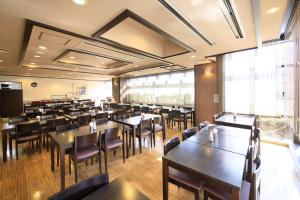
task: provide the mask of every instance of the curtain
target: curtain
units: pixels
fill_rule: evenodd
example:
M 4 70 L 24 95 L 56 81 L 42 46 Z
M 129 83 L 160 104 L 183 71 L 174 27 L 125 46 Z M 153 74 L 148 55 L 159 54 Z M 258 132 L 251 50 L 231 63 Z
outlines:
M 287 86 L 288 84 L 286 78 L 290 74 L 288 69 L 294 61 L 290 57 L 292 50 L 292 43 L 289 41 L 279 43 L 266 45 L 261 48 L 224 55 L 224 77 L 225 111 L 232 112 L 245 113 L 272 116 L 281 116 L 290 112 L 292 112 L 291 107 L 285 106 L 285 95 L 290 94 Z M 286 113 L 285 108 L 290 111 Z
M 177 72 L 155 75 L 133 78 L 126 79 L 126 88 L 122 96 L 124 101 L 135 103 L 146 103 L 166 105 L 194 105 L 194 71 L 192 70 L 181 72 Z

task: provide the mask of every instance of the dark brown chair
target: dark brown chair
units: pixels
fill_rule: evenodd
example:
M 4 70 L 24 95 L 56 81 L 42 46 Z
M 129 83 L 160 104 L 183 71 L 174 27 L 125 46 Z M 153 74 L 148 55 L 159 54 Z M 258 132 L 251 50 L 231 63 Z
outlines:
M 200 194 L 204 184 L 203 180 L 195 176 L 192 176 L 186 173 L 173 168 L 169 167 L 169 171 L 168 182 L 172 183 L 176 185 L 194 193 L 195 193 L 195 200 L 199 200 L 200 198 Z M 180 144 L 180 142 L 179 137 L 174 137 L 176 138 L 173 138 L 164 144 L 164 153 L 165 155 L 174 148 Z
M 142 112 L 145 113 L 150 113 L 150 108 L 147 106 L 143 106 L 142 108 Z
M 250 183 L 246 181 L 243 181 L 240 193 L 240 199 L 243 200 L 259 200 L 260 198 L 261 172 L 261 161 L 259 157 L 258 156 L 257 163 L 257 167 L 253 173 L 251 177 L 252 177 Z M 228 200 L 232 199 L 231 196 L 231 192 L 215 185 L 209 184 L 205 184 L 204 187 L 204 200 L 208 200 L 208 198 L 219 200 Z
M 16 130 L 14 138 L 16 147 L 16 157 L 18 161 L 18 144 L 28 142 L 38 141 L 37 142 L 39 146 L 39 152 L 41 153 L 42 134 L 40 125 L 38 121 L 36 121 L 29 123 L 17 124 L 16 126 Z
M 140 116 L 142 113 L 139 111 L 134 112 L 132 113 L 132 117 L 136 116 Z
M 65 118 L 60 118 L 58 119 L 48 119 L 46 123 L 46 128 L 45 126 L 46 130 L 45 128 L 43 138 L 44 140 L 44 144 L 45 142 L 45 138 L 46 140 L 46 147 L 48 152 L 49 148 L 49 132 L 51 132 L 56 131 L 56 127 L 64 125 L 66 123 Z
M 107 118 L 104 118 L 100 119 L 95 119 L 96 125 L 99 125 L 107 123 Z
M 257 139 L 253 141 L 253 144 L 249 146 L 249 151 L 247 157 L 247 164 L 246 169 L 247 167 L 247 173 L 246 180 L 250 181 L 252 179 L 251 175 L 252 176 L 254 169 L 256 169 L 257 161 L 256 163 L 258 156 L 258 148 L 259 142 L 258 137 Z
M 164 120 L 163 116 L 159 117 L 154 117 L 153 120 L 153 143 L 155 147 L 155 136 L 157 132 L 162 132 L 162 136 L 163 140 L 164 141 L 166 137 L 166 133 Z
M 100 139 L 100 137 L 97 137 L 97 134 L 87 134 L 89 135 L 78 136 L 74 137 L 74 142 L 73 146 L 71 150 L 69 150 L 69 157 L 72 159 L 69 159 L 69 167 L 71 164 L 71 160 L 74 162 L 75 166 L 74 165 L 75 171 L 75 181 L 77 184 L 78 180 L 78 163 L 87 161 L 88 160 L 92 158 L 98 157 L 101 158 Z M 101 159 L 99 159 L 99 170 L 101 174 Z
M 162 115 L 167 122 L 168 128 L 172 119 L 172 112 L 169 111 L 169 109 L 161 108 L 160 111 L 160 115 Z
M 80 126 L 84 125 L 88 125 L 91 120 L 91 115 L 78 115 L 77 118 L 77 122 Z
M 95 191 L 108 184 L 109 184 L 109 178 L 107 173 L 103 173 L 103 174 L 82 181 L 77 184 L 71 186 L 62 191 L 55 194 L 49 197 L 48 196 L 48 200 L 80 200 L 91 193 Z
M 95 119 L 108 119 L 108 113 L 104 112 L 105 113 L 98 113 L 95 115 Z
M 101 135 L 101 148 L 104 153 L 105 165 L 105 170 L 107 173 L 107 152 L 113 151 L 115 155 L 115 153 L 117 149 L 122 147 L 123 159 L 123 163 L 125 163 L 125 155 L 124 136 L 124 132 L 122 132 L 122 141 L 119 137 L 119 128 L 110 128 L 105 130 L 104 134 Z
M 18 116 L 16 117 L 10 118 L 8 122 L 11 125 L 13 125 L 24 122 L 24 121 L 28 121 L 29 120 L 27 116 Z M 12 154 L 12 140 L 15 139 L 15 131 L 11 132 L 9 135 L 8 133 L 9 143 L 9 150 L 11 156 Z
M 151 149 L 152 147 L 152 119 L 142 119 L 140 123 L 139 127 L 136 132 L 136 136 L 139 140 L 139 145 L 140 153 L 142 153 L 142 139 L 146 140 L 144 139 L 147 137 L 151 138 L 150 139 Z
M 172 113 L 172 130 L 176 122 L 178 123 L 178 127 L 181 131 L 181 123 L 184 123 L 184 118 L 181 114 L 180 110 L 173 110 Z
M 198 128 L 195 127 L 187 129 L 182 132 L 182 139 L 183 141 L 196 134 L 197 133 L 197 129 Z

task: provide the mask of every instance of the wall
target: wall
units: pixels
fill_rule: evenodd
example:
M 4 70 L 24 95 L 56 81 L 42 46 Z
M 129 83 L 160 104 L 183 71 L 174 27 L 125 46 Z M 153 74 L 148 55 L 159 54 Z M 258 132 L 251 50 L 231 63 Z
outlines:
M 46 99 L 51 99 L 51 95 L 65 95 L 69 93 L 73 93 L 73 84 L 86 84 L 88 87 L 88 98 L 97 99 L 95 98 L 105 99 L 108 92 L 104 92 L 104 81 L 91 81 L 77 80 L 57 79 L 43 78 L 29 77 L 7 76 L 0 76 L 0 81 L 7 81 L 22 82 L 23 93 L 23 97 L 24 101 L 28 101 Z M 34 88 L 29 85 L 33 82 L 37 82 L 38 86 Z
M 112 81 L 112 95 L 116 102 L 120 102 L 120 78 L 113 78 Z
M 222 93 L 220 87 L 223 87 L 219 82 L 222 75 L 218 69 L 217 71 L 217 66 L 215 62 L 213 63 L 197 65 L 194 69 L 195 73 L 195 103 L 196 121 L 196 125 L 203 121 L 208 121 L 212 123 L 213 114 L 217 113 L 221 111 L 221 105 L 220 107 L 222 97 Z M 214 102 L 214 95 L 219 95 L 219 103 Z

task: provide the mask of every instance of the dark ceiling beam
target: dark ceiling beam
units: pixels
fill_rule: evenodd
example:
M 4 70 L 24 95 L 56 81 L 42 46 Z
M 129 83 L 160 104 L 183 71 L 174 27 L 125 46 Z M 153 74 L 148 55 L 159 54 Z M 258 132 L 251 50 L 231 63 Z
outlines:
M 282 23 L 280 29 L 279 41 L 280 40 L 285 40 L 290 26 L 295 13 L 299 2 L 299 0 L 288 0 L 287 8 L 286 9 L 283 18 Z

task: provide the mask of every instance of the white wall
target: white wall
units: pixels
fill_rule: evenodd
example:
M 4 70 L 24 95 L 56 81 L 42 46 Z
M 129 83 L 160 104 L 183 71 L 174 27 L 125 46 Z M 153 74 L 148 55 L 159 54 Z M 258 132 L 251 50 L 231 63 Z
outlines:
M 73 84 L 86 84 L 88 87 L 88 94 L 87 98 L 100 99 L 104 99 L 108 96 L 111 96 L 111 87 L 109 84 L 105 84 L 105 81 L 92 81 L 76 80 L 58 79 L 44 78 L 28 77 L 6 76 L 0 76 L 0 81 L 5 81 L 22 82 L 23 94 L 23 100 L 26 101 L 38 100 L 47 99 L 51 99 L 51 95 L 65 95 L 68 93 L 73 93 Z M 32 82 L 38 83 L 38 87 L 31 87 Z

